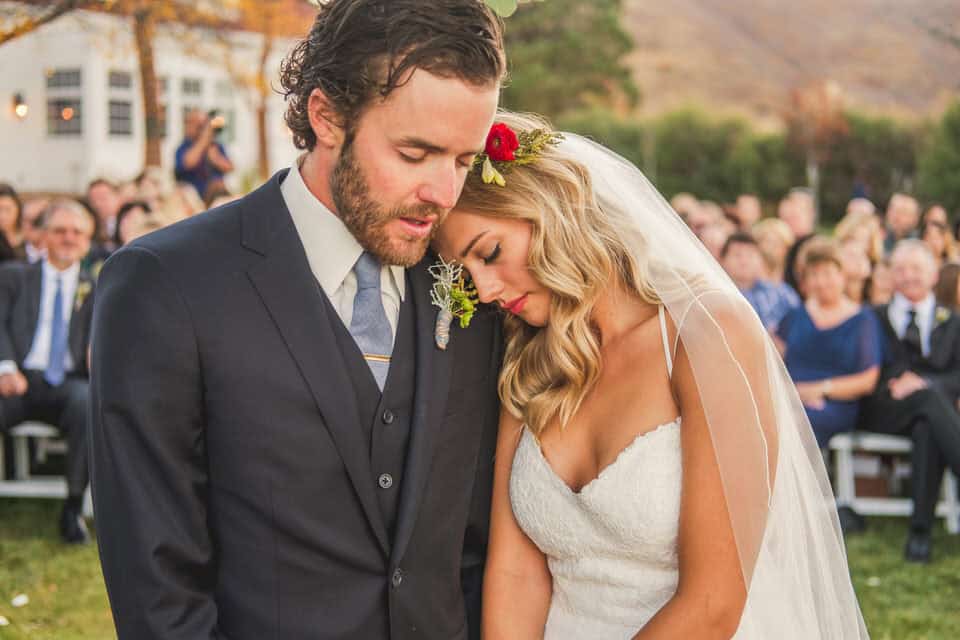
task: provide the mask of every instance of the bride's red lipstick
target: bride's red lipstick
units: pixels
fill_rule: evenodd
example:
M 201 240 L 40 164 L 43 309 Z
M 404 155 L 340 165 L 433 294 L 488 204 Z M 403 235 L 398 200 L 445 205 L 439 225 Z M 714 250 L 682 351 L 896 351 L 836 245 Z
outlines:
M 503 309 L 515 315 L 519 315 L 525 305 L 527 301 L 527 295 L 522 296 L 506 304 L 502 305 Z

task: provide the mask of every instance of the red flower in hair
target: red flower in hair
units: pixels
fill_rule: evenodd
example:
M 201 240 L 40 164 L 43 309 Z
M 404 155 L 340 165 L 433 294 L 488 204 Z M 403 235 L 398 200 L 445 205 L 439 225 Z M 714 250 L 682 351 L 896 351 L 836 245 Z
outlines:
M 519 142 L 516 133 L 507 125 L 503 123 L 496 123 L 492 127 L 488 135 L 485 148 L 485 152 L 492 161 L 514 161 L 515 157 L 514 153 L 519 147 Z

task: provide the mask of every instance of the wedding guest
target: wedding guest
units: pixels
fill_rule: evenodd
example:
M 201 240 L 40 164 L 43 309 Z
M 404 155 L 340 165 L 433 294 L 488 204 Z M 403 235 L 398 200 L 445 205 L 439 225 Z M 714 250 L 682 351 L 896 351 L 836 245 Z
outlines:
M 801 303 L 797 294 L 786 283 L 774 283 L 763 279 L 763 259 L 757 242 L 750 234 L 738 232 L 728 238 L 721 251 L 721 265 L 759 316 L 765 328 L 773 331 L 785 315 L 794 307 Z
M 0 430 L 6 430 L 25 420 L 43 420 L 63 431 L 68 441 L 66 469 L 67 499 L 60 516 L 60 535 L 66 543 L 87 543 L 89 537 L 81 512 L 83 494 L 88 485 L 87 428 L 89 395 L 87 357 L 93 310 L 93 283 L 80 267 L 80 261 L 90 244 L 93 226 L 84 207 L 72 200 L 59 200 L 52 203 L 44 218 L 48 256 L 37 264 L 9 264 L 0 269 Z
M 743 231 L 748 231 L 762 218 L 762 208 L 760 200 L 756 195 L 750 194 L 741 194 L 737 198 L 734 210 L 739 225 L 739 229 Z
M 151 216 L 151 210 L 149 205 L 144 201 L 133 201 L 124 204 L 119 211 L 117 215 L 117 222 L 113 240 L 116 247 L 124 246 L 134 239 L 133 230 L 139 227 L 145 219 Z
M 956 261 L 958 257 L 956 242 L 948 226 L 934 219 L 925 222 L 922 228 L 921 237 L 922 241 L 930 248 L 938 267 L 945 263 Z
M 949 216 L 944 206 L 940 204 L 936 203 L 929 206 L 923 215 L 922 222 L 925 224 L 932 221 L 938 222 L 944 226 L 949 227 Z
M 891 266 L 888 258 L 884 258 L 874 266 L 872 273 L 866 284 L 865 291 L 865 300 L 870 304 L 874 306 L 883 305 L 889 303 L 894 293 L 894 286 Z
M 911 457 L 914 510 L 904 556 L 908 561 L 921 563 L 930 561 L 932 545 L 930 533 L 945 464 L 960 474 L 960 416 L 955 409 L 960 392 L 960 318 L 950 309 L 938 304 L 933 291 L 937 276 L 935 261 L 928 247 L 918 239 L 907 239 L 897 244 L 891 256 L 892 269 L 896 292 L 890 304 L 876 308 L 884 334 L 884 355 L 879 384 L 862 405 L 864 422 L 873 432 L 911 435 L 913 442 Z
M 778 210 L 778 217 L 789 225 L 796 239 L 786 256 L 784 270 L 784 281 L 788 284 L 803 297 L 802 285 L 797 268 L 797 261 L 798 255 L 804 244 L 814 236 L 817 216 L 813 196 L 807 188 L 797 187 L 790 191 L 787 197 L 781 200 Z
M 888 255 L 899 240 L 918 237 L 917 227 L 919 222 L 920 211 L 919 204 L 915 198 L 902 193 L 894 193 L 889 200 L 885 218 L 886 228 L 886 236 L 884 242 L 884 250 Z
M 89 183 L 86 193 L 86 200 L 89 207 L 96 216 L 97 222 L 97 231 L 94 241 L 109 252 L 115 248 L 112 243 L 116 225 L 116 216 L 123 202 L 116 186 L 106 178 L 97 178 Z
M 960 311 L 960 291 L 957 290 L 960 285 L 960 264 L 956 263 L 946 263 L 940 269 L 934 292 L 938 305 L 948 308 L 956 312 Z
M 866 284 L 872 272 L 871 262 L 863 246 L 857 239 L 850 238 L 846 240 L 837 242 L 837 247 L 842 267 L 842 272 L 846 282 L 844 290 L 846 297 L 856 304 L 861 304 L 865 298 Z
M 868 257 L 871 264 L 875 264 L 881 260 L 884 254 L 883 245 L 883 230 L 879 220 L 872 210 L 872 204 L 864 199 L 854 199 L 851 203 L 861 201 L 867 205 L 853 206 L 848 205 L 848 212 L 838 223 L 834 231 L 834 237 L 838 242 L 843 243 L 851 240 L 860 244 Z
M 791 246 L 795 243 L 796 239 L 790 227 L 784 222 L 777 218 L 766 218 L 755 224 L 751 231 L 760 248 L 766 268 L 765 278 L 772 282 L 783 282 L 783 278 L 786 256 Z
M 24 201 L 22 216 L 22 229 L 24 256 L 25 260 L 32 264 L 41 260 L 46 256 L 45 240 L 43 230 L 43 215 L 50 202 L 45 198 L 35 198 Z
M 0 183 L 0 261 L 5 261 L 21 259 L 25 256 L 23 248 L 22 229 L 22 202 L 17 193 L 11 185 Z
M 816 238 L 808 243 L 805 257 L 804 278 L 808 295 L 806 301 L 789 312 L 780 323 L 776 333 L 782 342 L 785 364 L 796 385 L 820 447 L 825 447 L 833 435 L 854 429 L 859 415 L 859 399 L 873 392 L 878 379 L 881 359 L 881 339 L 878 322 L 872 309 L 850 300 L 845 293 L 846 281 L 842 256 L 835 244 L 824 238 Z

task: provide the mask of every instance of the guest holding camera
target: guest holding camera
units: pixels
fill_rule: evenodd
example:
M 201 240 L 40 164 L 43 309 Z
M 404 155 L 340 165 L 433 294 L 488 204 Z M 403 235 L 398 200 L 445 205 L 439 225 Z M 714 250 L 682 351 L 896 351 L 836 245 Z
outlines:
M 210 189 L 221 186 L 225 175 L 235 168 L 228 157 L 225 148 L 216 138 L 225 125 L 225 119 L 215 111 L 205 113 L 197 108 L 188 113 L 185 124 L 185 139 L 177 149 L 175 157 L 175 176 L 178 181 L 190 183 L 202 198 Z

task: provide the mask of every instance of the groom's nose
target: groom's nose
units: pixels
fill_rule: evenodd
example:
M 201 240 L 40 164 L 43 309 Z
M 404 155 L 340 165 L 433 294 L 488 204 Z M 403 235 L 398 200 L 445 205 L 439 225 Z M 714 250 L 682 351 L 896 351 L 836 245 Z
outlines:
M 419 196 L 422 201 L 435 205 L 445 210 L 449 210 L 453 208 L 457 201 L 463 180 L 456 168 L 456 163 L 449 166 L 438 167 L 431 175 L 428 181 L 421 186 Z

